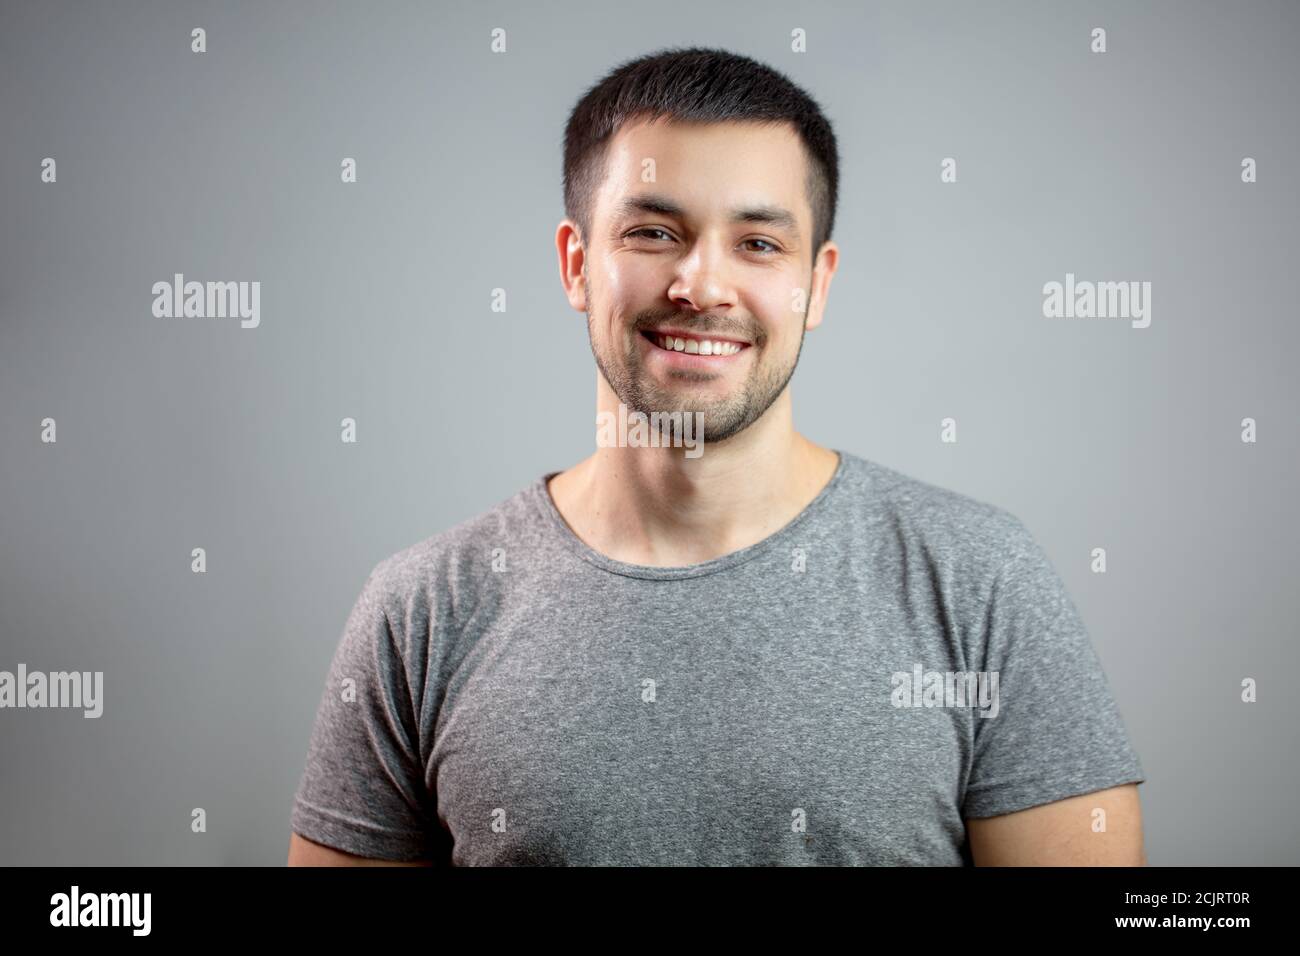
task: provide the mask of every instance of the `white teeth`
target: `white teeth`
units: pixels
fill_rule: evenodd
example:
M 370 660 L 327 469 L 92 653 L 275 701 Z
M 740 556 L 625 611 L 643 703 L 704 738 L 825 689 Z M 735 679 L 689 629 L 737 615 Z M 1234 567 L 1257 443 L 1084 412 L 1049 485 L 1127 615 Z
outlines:
M 742 346 L 729 342 L 714 342 L 706 340 L 685 339 L 668 335 L 661 335 L 656 338 L 657 344 L 662 348 L 691 354 L 710 355 L 731 355 L 741 350 Z

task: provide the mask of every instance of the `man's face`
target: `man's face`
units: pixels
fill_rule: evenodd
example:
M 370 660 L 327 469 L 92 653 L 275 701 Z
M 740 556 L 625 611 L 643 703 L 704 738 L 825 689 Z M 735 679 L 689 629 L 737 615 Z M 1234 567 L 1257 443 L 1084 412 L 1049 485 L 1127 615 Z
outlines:
M 808 318 L 814 251 L 811 247 L 812 215 L 805 189 L 807 169 L 802 146 L 793 127 L 738 123 L 686 124 L 660 121 L 626 126 L 611 141 L 605 182 L 596 198 L 583 266 L 590 343 L 600 371 L 620 401 L 634 411 L 703 413 L 703 439 L 716 442 L 731 437 L 756 421 L 784 391 L 797 363 Z

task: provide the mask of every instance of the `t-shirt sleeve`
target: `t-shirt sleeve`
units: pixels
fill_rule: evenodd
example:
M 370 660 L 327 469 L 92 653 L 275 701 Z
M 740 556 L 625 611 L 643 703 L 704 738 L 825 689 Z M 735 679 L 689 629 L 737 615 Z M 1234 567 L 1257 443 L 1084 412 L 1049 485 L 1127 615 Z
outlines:
M 433 801 L 425 784 L 418 743 L 416 703 L 405 666 L 399 636 L 395 634 L 385 607 L 385 592 L 377 569 L 371 573 L 350 614 L 333 658 L 312 730 L 305 769 L 295 795 L 291 818 L 291 830 L 313 841 L 359 856 L 397 861 L 433 859 Z
M 1019 519 L 1014 519 L 1005 561 L 993 584 L 984 631 L 983 670 L 998 674 L 996 716 L 973 715 L 972 764 L 963 800 L 964 818 L 996 816 L 1124 784 L 1145 782 L 1143 769 L 1130 740 L 1101 664 L 1075 605 L 1050 560 Z

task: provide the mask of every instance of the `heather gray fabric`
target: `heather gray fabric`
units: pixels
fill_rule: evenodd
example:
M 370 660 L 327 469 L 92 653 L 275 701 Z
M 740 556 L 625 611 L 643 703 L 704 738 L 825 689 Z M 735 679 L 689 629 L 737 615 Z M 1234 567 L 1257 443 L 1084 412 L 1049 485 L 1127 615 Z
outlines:
M 489 511 L 379 562 L 364 585 L 333 658 L 291 817 L 292 829 L 311 840 L 367 857 L 463 864 L 970 864 L 963 819 L 1001 814 L 1145 778 L 1089 639 L 1055 569 L 1022 523 L 1005 511 L 841 451 L 838 469 L 827 487 L 794 521 L 756 545 L 688 568 L 655 568 L 619 563 L 591 550 L 568 529 L 545 488 L 546 475 Z M 922 672 L 986 672 L 985 697 L 929 707 L 919 691 L 909 697 L 894 674 L 913 676 Z

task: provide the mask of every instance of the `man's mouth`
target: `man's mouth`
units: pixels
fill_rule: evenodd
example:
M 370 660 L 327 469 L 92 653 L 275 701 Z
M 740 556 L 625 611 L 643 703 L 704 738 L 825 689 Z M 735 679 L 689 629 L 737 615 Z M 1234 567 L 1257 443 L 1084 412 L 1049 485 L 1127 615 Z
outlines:
M 683 332 L 662 332 L 655 330 L 646 330 L 640 334 L 661 350 L 694 355 L 724 357 L 737 354 L 750 346 L 750 344 L 724 338 L 710 338 L 706 336 Z

